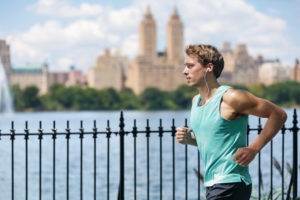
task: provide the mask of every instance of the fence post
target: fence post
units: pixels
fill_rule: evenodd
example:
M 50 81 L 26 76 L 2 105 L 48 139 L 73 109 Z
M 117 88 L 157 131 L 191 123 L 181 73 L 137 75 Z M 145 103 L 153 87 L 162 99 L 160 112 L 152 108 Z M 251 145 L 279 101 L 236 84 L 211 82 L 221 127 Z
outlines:
M 293 199 L 296 200 L 297 198 L 297 190 L 298 172 L 297 174 L 298 166 L 298 149 L 297 145 L 298 141 L 297 136 L 299 128 L 297 126 L 298 121 L 297 120 L 297 116 L 296 109 L 294 109 L 293 122 L 293 129 L 292 127 L 293 133 L 293 176 Z
M 14 123 L 12 120 L 10 133 L 11 147 L 11 170 L 12 168 L 11 173 L 11 199 L 14 200 L 14 146 L 15 134 Z
M 118 199 L 120 200 L 124 200 L 124 136 L 125 134 L 124 129 L 125 125 L 124 122 L 123 111 L 121 111 L 120 118 L 120 125 L 119 123 L 120 131 L 119 130 L 120 138 L 120 182 Z

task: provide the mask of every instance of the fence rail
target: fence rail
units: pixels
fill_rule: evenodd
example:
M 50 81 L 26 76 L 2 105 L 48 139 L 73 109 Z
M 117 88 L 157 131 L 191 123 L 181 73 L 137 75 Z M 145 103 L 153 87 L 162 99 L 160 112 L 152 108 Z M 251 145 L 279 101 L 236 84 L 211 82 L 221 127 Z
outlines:
M 124 137 L 131 134 L 133 138 L 133 193 L 133 199 L 137 199 L 137 148 L 136 139 L 138 135 L 145 135 L 146 139 L 146 176 L 147 180 L 146 189 L 146 200 L 150 199 L 150 144 L 149 140 L 152 133 L 157 133 L 159 137 L 159 198 L 163 200 L 163 180 L 164 176 L 163 171 L 163 146 L 162 139 L 165 134 L 170 134 L 172 138 L 172 199 L 176 200 L 176 169 L 175 165 L 176 161 L 175 149 L 176 143 L 176 133 L 175 120 L 172 118 L 172 125 L 170 130 L 165 130 L 162 125 L 162 120 L 160 120 L 158 130 L 152 130 L 149 124 L 149 120 L 147 120 L 145 130 L 138 130 L 135 119 L 131 131 L 124 131 L 125 123 L 123 112 L 120 113 L 119 127 L 119 131 L 112 131 L 110 127 L 110 121 L 107 121 L 106 129 L 103 131 L 99 131 L 95 120 L 91 131 L 85 131 L 82 120 L 80 124 L 79 132 L 71 132 L 69 121 L 67 121 L 65 131 L 59 133 L 56 128 L 56 123 L 54 120 L 51 132 L 44 132 L 41 121 L 39 124 L 38 132 L 31 133 L 28 127 L 28 123 L 26 120 L 24 132 L 20 133 L 16 133 L 14 122 L 11 123 L 11 128 L 9 133 L 2 133 L 0 129 L 0 140 L 3 138 L 10 138 L 11 148 L 11 199 L 15 200 L 15 156 L 15 139 L 18 137 L 24 137 L 25 145 L 25 167 L 24 171 L 25 175 L 25 199 L 28 200 L 28 163 L 28 140 L 33 136 L 37 136 L 39 143 L 39 196 L 39 200 L 42 199 L 43 178 L 42 174 L 43 166 L 43 138 L 48 137 L 52 139 L 52 154 L 53 158 L 52 163 L 52 199 L 56 200 L 57 175 L 56 170 L 56 162 L 57 148 L 56 146 L 57 136 L 65 136 L 66 142 L 66 178 L 65 182 L 66 188 L 66 199 L 70 200 L 70 139 L 73 134 L 79 136 L 80 144 L 80 196 L 80 200 L 84 199 L 83 198 L 83 141 L 86 136 L 90 135 L 93 139 L 93 169 L 93 200 L 100 199 L 97 195 L 97 151 L 97 136 L 101 135 L 105 135 L 107 139 L 107 179 L 106 181 L 107 199 L 109 199 L 111 190 L 110 185 L 110 164 L 111 160 L 110 153 L 110 139 L 112 134 L 118 136 L 120 140 L 119 146 L 120 150 L 119 154 L 120 156 L 119 168 L 120 172 L 119 178 L 118 199 L 125 199 L 124 190 L 125 192 L 125 169 L 124 165 L 126 159 L 124 141 Z M 297 199 L 298 193 L 298 136 L 299 129 L 298 125 L 296 109 L 294 109 L 293 120 L 293 126 L 289 128 L 283 126 L 280 131 L 282 139 L 281 148 L 282 155 L 281 164 L 281 199 Z M 293 136 L 292 153 L 293 151 L 292 163 L 292 172 L 287 190 L 284 185 L 284 178 L 286 174 L 284 173 L 285 157 L 285 135 L 290 132 Z M 273 199 L 273 166 L 278 167 L 277 161 L 273 159 L 273 141 L 271 141 L 270 146 L 270 199 Z M 185 199 L 189 199 L 188 174 L 189 169 L 188 162 L 188 146 L 185 144 Z M 261 193 L 263 177 L 261 171 L 261 154 L 259 151 L 258 158 L 258 199 L 262 199 L 262 193 Z M 255 132 L 259 135 L 262 130 L 262 125 L 260 117 L 257 128 L 250 128 L 248 124 L 247 135 L 247 144 L 249 144 L 249 136 L 251 132 Z M 199 177 L 197 184 L 198 191 L 197 198 L 200 199 L 201 177 Z M 197 160 L 197 172 L 200 173 L 200 155 L 198 151 Z M 0 187 L 7 187 L 7 191 L 10 187 L 5 185 Z M 188 126 L 187 120 L 185 120 L 185 126 Z

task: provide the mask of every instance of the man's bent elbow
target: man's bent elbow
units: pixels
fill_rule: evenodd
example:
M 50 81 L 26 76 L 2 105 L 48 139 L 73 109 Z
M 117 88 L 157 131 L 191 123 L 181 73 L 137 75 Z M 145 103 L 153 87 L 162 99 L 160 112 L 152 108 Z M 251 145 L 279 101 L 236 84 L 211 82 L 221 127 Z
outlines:
M 287 119 L 287 114 L 283 109 L 282 112 L 281 116 L 282 122 L 283 125 L 286 121 Z
M 279 121 L 277 122 L 281 124 L 281 126 L 286 122 L 287 118 L 287 113 L 281 108 L 280 108 L 278 113 L 277 114 L 279 117 Z

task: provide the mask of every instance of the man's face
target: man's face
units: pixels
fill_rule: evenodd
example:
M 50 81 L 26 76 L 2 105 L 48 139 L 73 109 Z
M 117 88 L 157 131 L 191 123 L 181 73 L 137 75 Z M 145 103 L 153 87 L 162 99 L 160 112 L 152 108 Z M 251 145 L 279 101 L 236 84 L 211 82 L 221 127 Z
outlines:
M 187 84 L 191 87 L 194 87 L 201 86 L 203 82 L 204 84 L 203 78 L 205 74 L 205 70 L 207 70 L 198 62 L 197 57 L 198 56 L 192 55 L 187 55 L 185 58 L 184 65 L 185 67 L 183 73 L 186 77 Z

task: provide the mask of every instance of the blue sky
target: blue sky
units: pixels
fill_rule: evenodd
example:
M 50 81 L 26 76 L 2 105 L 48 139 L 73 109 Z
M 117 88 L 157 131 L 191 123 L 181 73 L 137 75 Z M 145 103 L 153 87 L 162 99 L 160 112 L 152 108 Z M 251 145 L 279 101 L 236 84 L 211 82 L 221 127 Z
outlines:
M 0 13 L 0 39 L 5 39 L 11 47 L 11 61 L 13 65 L 23 65 L 27 63 L 41 63 L 47 61 L 51 71 L 66 71 L 71 64 L 84 71 L 93 66 L 95 59 L 102 54 L 105 48 L 110 48 L 112 52 L 119 51 L 131 59 L 137 55 L 138 49 L 138 33 L 139 23 L 143 18 L 147 5 L 149 5 L 157 26 L 157 42 L 158 50 L 163 51 L 166 47 L 166 26 L 171 14 L 176 6 L 185 28 L 184 33 L 185 45 L 192 43 L 210 43 L 220 48 L 223 42 L 230 42 L 233 50 L 237 44 L 246 43 L 250 55 L 254 57 L 260 54 L 267 59 L 280 59 L 283 64 L 292 66 L 296 58 L 300 58 L 300 7 L 300 0 L 266 0 L 262 1 L 256 0 L 167 0 L 163 1 L 157 0 L 112 0 L 108 1 L 99 0 L 11 0 L 1 2 Z

